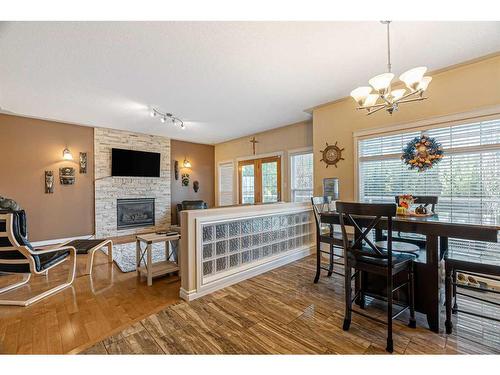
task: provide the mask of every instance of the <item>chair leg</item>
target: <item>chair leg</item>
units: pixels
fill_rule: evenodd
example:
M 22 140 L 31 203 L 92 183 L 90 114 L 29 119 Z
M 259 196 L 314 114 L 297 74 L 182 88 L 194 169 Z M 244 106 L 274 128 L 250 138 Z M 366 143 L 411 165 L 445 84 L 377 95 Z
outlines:
M 452 297 L 453 301 L 452 314 L 456 314 L 456 310 L 458 309 L 457 302 L 457 296 L 456 298 L 457 290 L 456 282 L 457 280 L 457 273 L 455 269 L 453 269 L 452 272 L 452 279 L 454 284 L 452 284 L 453 291 L 453 295 Z
M 365 301 L 364 284 L 363 275 L 364 275 L 363 271 L 358 271 L 357 282 L 359 292 L 360 291 L 358 303 L 360 308 L 363 309 L 365 309 Z
M 329 268 L 327 276 L 330 277 L 332 276 L 334 263 L 334 249 L 333 244 L 328 245 L 330 246 L 329 263 Z
M 321 250 L 320 252 L 321 242 L 319 241 L 319 237 L 317 237 L 317 243 L 316 262 L 317 260 L 316 269 L 316 274 L 314 279 L 314 283 L 318 283 L 320 275 L 321 268 Z
M 408 290 L 409 300 L 410 314 L 409 327 L 412 328 L 416 328 L 415 310 L 414 299 L 414 266 L 413 262 L 412 262 L 409 269 Z
M 345 283 L 344 287 L 345 291 L 345 315 L 343 325 L 343 330 L 345 331 L 349 330 L 350 325 L 351 321 L 352 308 L 351 289 L 351 268 L 348 264 L 344 271 L 345 279 Z
M 446 315 L 445 326 L 447 334 L 451 334 L 453 325 L 451 320 L 452 310 L 452 300 L 453 294 L 452 281 L 452 277 L 455 273 L 454 269 L 450 269 L 450 266 L 446 265 L 445 268 L 445 299 Z
M 392 315 L 393 293 L 393 278 L 391 274 L 387 279 L 387 300 L 388 304 L 387 309 L 387 323 L 388 327 L 387 336 L 387 342 L 386 351 L 392 354 L 393 350 L 392 325 Z
M 30 298 L 26 300 L 0 300 L 0 305 L 19 306 L 27 306 L 36 302 L 44 298 L 56 293 L 69 286 L 73 283 L 76 271 L 76 252 L 73 248 L 70 252 L 69 261 L 70 259 L 70 268 L 68 278 L 66 282 L 39 294 Z M 67 260 L 65 260 L 60 263 L 62 263 Z
M 19 282 L 12 284 L 9 285 L 0 289 L 0 294 L 5 293 L 9 291 L 24 285 L 28 283 L 31 277 L 31 274 L 27 274 L 23 274 L 23 280 Z

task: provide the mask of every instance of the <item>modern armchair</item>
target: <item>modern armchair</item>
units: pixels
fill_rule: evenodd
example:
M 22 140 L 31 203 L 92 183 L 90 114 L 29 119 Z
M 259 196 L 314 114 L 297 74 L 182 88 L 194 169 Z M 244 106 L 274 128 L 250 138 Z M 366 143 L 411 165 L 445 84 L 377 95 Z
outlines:
M 11 274 L 23 274 L 24 276 L 22 281 L 0 288 L 0 296 L 5 293 L 28 283 L 32 275 L 47 275 L 49 270 L 69 259 L 70 266 L 68 278 L 65 282 L 41 293 L 26 300 L 20 300 L 0 299 L 0 305 L 8 305 L 27 306 L 44 298 L 58 292 L 72 284 L 74 279 L 76 267 L 76 249 L 72 246 L 61 246 L 45 247 L 42 249 L 35 249 L 29 242 L 26 237 L 26 216 L 24 211 L 10 211 L 4 210 L 0 212 L 0 273 Z

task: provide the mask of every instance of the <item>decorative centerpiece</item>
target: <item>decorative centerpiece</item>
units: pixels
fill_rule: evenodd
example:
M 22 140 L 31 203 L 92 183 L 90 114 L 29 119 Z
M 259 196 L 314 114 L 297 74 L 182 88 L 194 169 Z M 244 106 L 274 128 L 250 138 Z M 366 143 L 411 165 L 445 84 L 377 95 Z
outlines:
M 410 170 L 417 169 L 419 173 L 427 170 L 431 168 L 441 160 L 443 156 L 443 151 L 440 143 L 439 143 L 434 139 L 424 134 L 419 137 L 416 137 L 406 145 L 403 151 L 402 159 L 405 164 L 408 165 Z
M 414 202 L 414 199 L 412 195 L 405 194 L 407 195 L 400 195 L 399 197 L 399 201 L 398 205 L 397 214 L 404 215 L 408 214 L 410 209 Z

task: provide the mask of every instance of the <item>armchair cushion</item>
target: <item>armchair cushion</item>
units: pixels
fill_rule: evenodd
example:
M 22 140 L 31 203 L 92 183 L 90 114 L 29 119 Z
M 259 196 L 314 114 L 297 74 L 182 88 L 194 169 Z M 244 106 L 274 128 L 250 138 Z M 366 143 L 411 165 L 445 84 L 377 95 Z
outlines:
M 44 270 L 56 263 L 69 256 L 69 250 L 64 250 L 43 254 L 37 255 L 36 251 L 26 237 L 27 231 L 27 225 L 26 214 L 24 210 L 15 211 L 7 210 L 2 210 L 1 213 L 12 213 L 12 230 L 15 238 L 19 245 L 28 247 L 28 248 L 36 253 L 32 255 L 34 261 L 36 270 L 39 272 Z M 29 264 L 0 264 L 0 271 L 4 272 L 23 273 L 30 273 Z M 18 250 L 0 251 L 0 259 L 25 259 L 26 257 Z M 10 243 L 8 237 L 0 237 L 0 247 L 10 247 L 14 245 Z

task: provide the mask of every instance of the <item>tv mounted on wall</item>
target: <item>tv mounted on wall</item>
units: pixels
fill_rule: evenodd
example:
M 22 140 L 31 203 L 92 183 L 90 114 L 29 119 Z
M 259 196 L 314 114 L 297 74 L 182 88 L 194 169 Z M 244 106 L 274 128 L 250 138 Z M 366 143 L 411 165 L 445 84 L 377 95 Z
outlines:
M 160 177 L 160 153 L 148 152 L 112 148 L 112 176 L 137 177 Z

